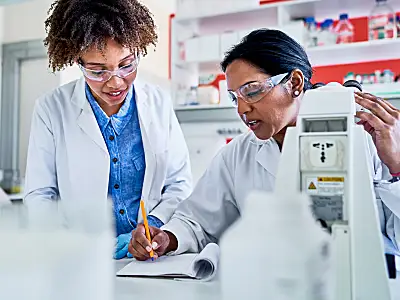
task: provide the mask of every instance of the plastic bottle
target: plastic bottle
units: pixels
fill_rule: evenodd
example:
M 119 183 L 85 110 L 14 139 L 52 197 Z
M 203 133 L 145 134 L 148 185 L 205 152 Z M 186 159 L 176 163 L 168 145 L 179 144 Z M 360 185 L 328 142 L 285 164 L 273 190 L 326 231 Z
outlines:
M 199 104 L 198 99 L 198 88 L 195 86 L 191 86 L 189 90 L 187 91 L 186 102 L 185 104 L 188 105 L 197 105 Z
M 391 6 L 387 2 L 387 0 L 376 0 L 376 3 L 370 14 L 369 19 L 369 39 L 372 40 L 382 39 L 389 38 L 393 38 L 397 37 L 397 31 L 396 26 L 393 26 L 393 24 L 390 24 L 390 20 L 395 20 L 396 18 L 395 14 Z
M 319 24 L 318 41 L 318 46 L 323 46 L 327 45 L 327 41 L 328 31 L 327 33 L 328 28 L 326 23 L 325 21 Z
M 330 268 L 330 237 L 317 223 L 311 213 L 309 196 L 302 194 L 295 194 L 281 195 L 262 192 L 253 192 L 248 198 L 241 218 L 227 230 L 220 241 L 221 253 L 221 291 L 223 300 L 249 299 L 298 300 L 321 300 L 332 299 L 332 284 Z
M 336 44 L 336 34 L 333 25 L 333 20 L 331 19 L 326 19 L 321 25 L 321 29 L 319 35 L 319 46 L 327 46 L 331 45 Z
M 396 25 L 397 33 L 397 37 L 400 38 L 400 16 L 399 14 L 396 18 Z
M 314 17 L 308 17 L 306 18 L 305 19 L 305 43 L 306 47 L 314 47 L 318 45 L 318 34 L 317 25 Z
M 348 14 L 341 14 L 339 18 L 339 21 L 335 28 L 335 30 L 337 37 L 337 44 L 350 43 L 352 43 L 354 38 L 354 28 L 350 21 L 349 22 Z
M 331 45 L 336 44 L 337 39 L 337 35 L 335 31 L 335 29 L 333 25 L 334 23 L 333 19 L 326 19 L 326 23 L 328 28 L 328 45 Z

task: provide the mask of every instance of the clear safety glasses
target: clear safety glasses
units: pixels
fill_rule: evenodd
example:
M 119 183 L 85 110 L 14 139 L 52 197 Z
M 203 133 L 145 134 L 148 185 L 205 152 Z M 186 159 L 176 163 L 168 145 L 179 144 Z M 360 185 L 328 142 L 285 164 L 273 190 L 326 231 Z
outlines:
M 124 78 L 135 72 L 138 66 L 140 60 L 140 56 L 138 55 L 133 59 L 135 60 L 130 63 L 121 67 L 118 69 L 113 71 L 107 70 L 94 70 L 85 68 L 82 63 L 79 63 L 78 65 L 82 72 L 83 72 L 84 76 L 91 80 L 101 82 L 105 82 L 109 80 L 114 76 L 116 76 L 120 78 Z
M 284 74 L 280 74 L 269 78 L 264 81 L 260 82 L 259 81 L 251 82 L 242 86 L 235 91 L 228 91 L 232 102 L 233 106 L 238 107 L 238 99 L 239 97 L 247 103 L 252 104 L 258 102 L 266 96 L 272 89 L 274 87 L 282 83 L 286 82 L 290 73 L 286 73 Z

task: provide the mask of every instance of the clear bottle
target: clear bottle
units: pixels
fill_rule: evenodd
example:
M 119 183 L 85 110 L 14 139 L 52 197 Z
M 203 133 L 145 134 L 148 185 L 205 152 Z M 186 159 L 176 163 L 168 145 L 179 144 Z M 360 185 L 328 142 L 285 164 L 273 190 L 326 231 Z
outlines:
M 336 43 L 339 44 L 348 43 L 352 43 L 354 39 L 354 28 L 350 21 L 349 22 L 348 14 L 341 14 L 339 17 L 339 21 L 335 28 L 335 30 L 337 37 Z
M 394 11 L 391 6 L 387 2 L 387 0 L 376 0 L 376 3 L 370 14 L 369 19 L 369 40 L 375 40 L 389 38 L 393 38 L 397 37 L 397 33 L 396 26 L 391 25 L 389 20 L 395 20 L 396 18 Z
M 333 27 L 333 20 L 331 19 L 326 19 L 321 25 L 321 29 L 320 29 L 318 41 L 319 41 L 318 45 L 321 46 L 327 46 L 331 45 L 336 44 L 336 34 Z
M 320 23 L 319 27 L 318 36 L 318 46 L 323 46 L 327 45 L 327 34 L 328 36 L 327 29 L 327 25 L 325 21 L 321 23 Z
M 317 25 L 314 17 L 308 17 L 306 18 L 305 19 L 305 43 L 306 47 L 314 47 L 318 45 L 318 34 Z
M 396 18 L 396 25 L 397 33 L 397 37 L 400 38 L 400 16 L 399 14 Z
M 195 86 L 191 86 L 189 91 L 187 92 L 186 101 L 186 105 L 197 105 L 199 104 L 198 99 L 197 87 Z
M 333 25 L 334 23 L 333 19 L 326 19 L 326 21 L 325 21 L 327 25 L 328 35 L 327 37 L 328 45 L 331 45 L 336 44 L 337 36 L 335 29 Z

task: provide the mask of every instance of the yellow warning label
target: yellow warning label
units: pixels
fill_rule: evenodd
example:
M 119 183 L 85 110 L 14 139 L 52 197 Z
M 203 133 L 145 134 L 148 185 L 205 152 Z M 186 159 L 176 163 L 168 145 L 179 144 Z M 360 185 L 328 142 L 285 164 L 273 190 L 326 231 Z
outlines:
M 344 182 L 344 177 L 318 177 L 318 182 Z
M 312 181 L 308 187 L 309 190 L 316 190 L 316 187 L 314 183 Z

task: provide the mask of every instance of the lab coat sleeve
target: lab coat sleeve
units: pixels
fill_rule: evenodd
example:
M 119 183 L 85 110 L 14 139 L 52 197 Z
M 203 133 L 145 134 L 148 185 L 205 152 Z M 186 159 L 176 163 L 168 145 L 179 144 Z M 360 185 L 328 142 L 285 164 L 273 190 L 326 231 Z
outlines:
M 383 164 L 379 157 L 374 143 L 368 134 L 367 145 L 372 158 L 374 186 L 381 230 L 384 237 L 385 250 L 387 253 L 400 255 L 399 246 L 400 248 L 400 182 L 392 183 L 389 181 L 392 177 L 386 165 Z
M 166 176 L 164 186 L 159 204 L 152 210 L 150 214 L 156 217 L 165 224 L 170 220 L 179 203 L 189 197 L 192 191 L 192 178 L 190 162 L 188 149 L 180 126 L 172 106 L 170 108 L 169 140 L 168 145 L 167 168 Z
M 239 218 L 239 211 L 237 207 L 234 195 L 234 184 L 232 168 L 227 165 L 222 151 L 216 155 L 208 169 L 200 179 L 191 196 L 180 204 L 177 210 L 169 223 L 162 227 L 163 230 L 168 231 L 174 234 L 178 241 L 178 249 L 170 255 L 188 252 L 200 252 L 209 242 L 217 242 L 225 230 L 235 221 Z
M 382 180 L 375 186 L 375 190 L 377 198 L 382 202 L 382 210 L 383 214 L 380 214 L 380 218 L 384 217 L 384 228 L 381 227 L 384 234 L 392 243 L 386 243 L 386 251 L 392 254 L 400 255 L 400 181 L 392 183 L 386 180 Z
M 55 153 L 55 144 L 49 115 L 46 111 L 43 101 L 37 101 L 33 112 L 27 158 L 27 164 L 25 180 L 25 193 L 24 202 L 28 208 L 30 218 L 35 216 L 38 217 L 49 209 L 54 208 L 54 202 L 58 197 L 58 190 L 56 174 Z

